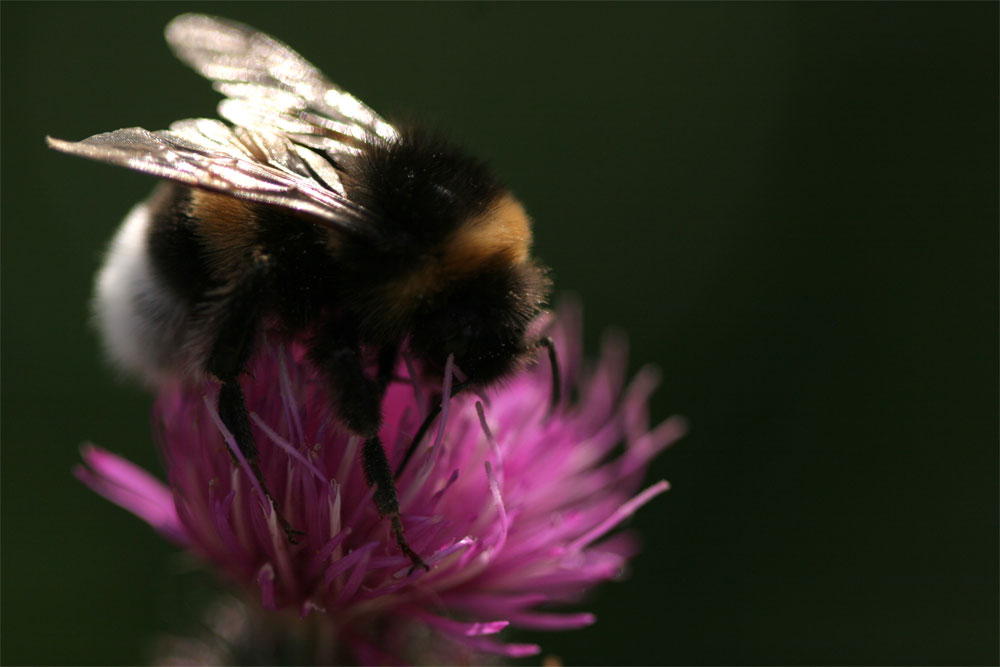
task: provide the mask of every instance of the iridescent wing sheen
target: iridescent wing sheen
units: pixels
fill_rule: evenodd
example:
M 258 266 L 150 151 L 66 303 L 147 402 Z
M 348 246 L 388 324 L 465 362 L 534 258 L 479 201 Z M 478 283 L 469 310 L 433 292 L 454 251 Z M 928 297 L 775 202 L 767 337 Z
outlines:
M 219 105 L 219 115 L 237 125 L 286 135 L 294 142 L 326 152 L 335 162 L 339 155 L 356 152 L 361 143 L 369 138 L 394 139 L 398 132 L 363 103 L 328 80 L 318 69 L 280 41 L 237 22 L 199 14 L 184 14 L 171 21 L 165 29 L 165 38 L 177 57 L 214 83 L 214 88 L 227 97 Z
M 172 123 L 170 130 L 153 132 L 140 128 L 127 128 L 96 135 L 79 142 L 47 138 L 49 145 L 59 151 L 117 165 L 191 186 L 217 191 L 236 198 L 285 208 L 313 216 L 320 224 L 352 233 L 377 234 L 370 215 L 346 196 L 338 171 L 323 157 L 282 134 L 246 127 L 232 128 L 215 119 L 189 119 Z

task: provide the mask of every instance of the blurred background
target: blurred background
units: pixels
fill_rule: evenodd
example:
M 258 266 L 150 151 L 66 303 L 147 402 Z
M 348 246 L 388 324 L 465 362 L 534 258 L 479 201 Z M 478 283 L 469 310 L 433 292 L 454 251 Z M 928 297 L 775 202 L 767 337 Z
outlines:
M 626 580 L 603 587 L 584 606 L 598 615 L 597 625 L 574 633 L 524 635 L 567 664 L 994 664 L 998 663 L 998 69 L 997 3 L 507 4 L 2 4 L 2 663 L 6 664 L 124 664 L 147 661 L 152 638 L 184 630 L 211 586 L 143 523 L 92 494 L 71 477 L 79 443 L 89 439 L 157 471 L 144 391 L 115 380 L 87 323 L 90 286 L 105 244 L 126 211 L 152 188 L 151 178 L 46 151 L 44 135 L 75 139 L 134 124 L 157 130 L 179 118 L 213 115 L 217 94 L 171 56 L 160 35 L 170 17 L 193 8 L 243 21 L 281 38 L 389 119 L 419 118 L 446 130 L 494 163 L 536 219 L 536 253 L 553 267 L 558 288 L 580 294 L 586 309 L 588 350 L 595 353 L 602 330 L 617 325 L 630 335 L 632 370 L 651 362 L 664 372 L 652 409 L 657 420 L 681 413 L 693 424 L 690 434 L 658 460 L 649 479 L 668 478 L 674 487 L 630 522 L 646 542 Z

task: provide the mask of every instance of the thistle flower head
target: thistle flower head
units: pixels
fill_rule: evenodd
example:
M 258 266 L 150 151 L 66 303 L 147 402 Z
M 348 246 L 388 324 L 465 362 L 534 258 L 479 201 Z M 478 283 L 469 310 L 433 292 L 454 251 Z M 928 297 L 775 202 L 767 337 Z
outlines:
M 653 371 L 644 371 L 626 387 L 624 345 L 610 339 L 593 369 L 582 366 L 578 311 L 564 307 L 552 330 L 563 371 L 563 396 L 573 396 L 550 415 L 551 377 L 547 363 L 540 363 L 484 394 L 452 397 L 397 483 L 406 537 L 431 570 L 414 569 L 396 545 L 387 522 L 379 517 L 360 465 L 360 440 L 339 426 L 323 385 L 297 345 L 263 345 L 242 382 L 266 481 L 287 520 L 306 534 L 298 544 L 290 544 L 245 462 L 234 466 L 231 455 L 236 446 L 214 410 L 215 387 L 171 388 L 160 394 L 154 411 L 170 485 L 105 451 L 87 446 L 77 475 L 96 491 L 144 519 L 167 538 L 199 555 L 271 610 L 289 610 L 322 621 L 356 660 L 366 663 L 427 660 L 413 652 L 413 628 L 449 639 L 456 649 L 515 656 L 537 653 L 537 645 L 504 643 L 493 636 L 508 625 L 547 630 L 578 628 L 594 622 L 592 614 L 559 612 L 599 582 L 617 577 L 637 547 L 631 534 L 610 532 L 639 507 L 668 487 L 665 481 L 639 491 L 649 460 L 683 433 L 683 424 L 674 418 L 650 430 L 646 403 L 656 381 Z M 402 364 L 386 395 L 381 438 L 393 467 L 401 460 L 433 397 L 428 387 L 408 380 L 414 368 Z

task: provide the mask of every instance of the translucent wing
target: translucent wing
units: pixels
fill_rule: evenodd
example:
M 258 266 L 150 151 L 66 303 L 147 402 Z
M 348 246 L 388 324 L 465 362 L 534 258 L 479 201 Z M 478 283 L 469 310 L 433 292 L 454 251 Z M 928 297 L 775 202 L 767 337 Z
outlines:
M 311 215 L 327 226 L 354 233 L 368 234 L 376 232 L 370 214 L 347 198 L 337 170 L 325 159 L 308 148 L 296 144 L 283 135 L 244 127 L 231 128 L 220 121 L 209 119 L 190 119 L 172 123 L 170 130 L 153 132 L 140 128 L 128 128 L 96 135 L 79 142 L 47 138 L 49 145 L 59 151 L 121 166 L 188 185 L 217 191 L 236 198 L 290 209 Z
M 219 106 L 220 116 L 240 126 L 284 134 L 295 142 L 325 151 L 334 159 L 340 154 L 354 152 L 366 137 L 378 137 L 388 140 L 397 137 L 397 131 L 361 102 L 332 83 L 317 69 L 289 47 L 269 36 L 237 22 L 199 14 L 184 14 L 170 22 L 165 31 L 166 40 L 178 58 L 215 83 L 213 87 L 227 97 Z

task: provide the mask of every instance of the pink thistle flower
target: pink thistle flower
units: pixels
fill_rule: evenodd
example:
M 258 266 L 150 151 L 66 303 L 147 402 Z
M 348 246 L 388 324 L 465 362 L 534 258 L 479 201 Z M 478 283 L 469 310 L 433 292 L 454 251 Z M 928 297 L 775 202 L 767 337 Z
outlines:
M 431 568 L 415 569 L 394 543 L 388 522 L 378 516 L 359 461 L 360 439 L 343 431 L 331 417 L 327 394 L 297 346 L 263 345 L 243 383 L 265 479 L 286 518 L 306 534 L 298 545 L 289 544 L 244 461 L 234 467 L 229 451 L 239 452 L 214 410 L 216 387 L 165 390 L 154 408 L 170 486 L 128 462 L 94 446 L 85 447 L 76 475 L 95 491 L 142 518 L 165 537 L 201 556 L 225 577 L 257 596 L 264 608 L 319 617 L 340 646 L 363 664 L 427 659 L 413 649 L 414 626 L 426 635 L 451 639 L 457 650 L 517 657 L 538 653 L 538 645 L 503 643 L 494 636 L 506 626 L 550 630 L 575 629 L 595 622 L 592 614 L 555 612 L 553 608 L 575 602 L 598 582 L 615 578 L 638 548 L 629 533 L 608 534 L 640 507 L 669 487 L 665 480 L 639 491 L 649 461 L 684 432 L 683 422 L 675 417 L 650 430 L 647 401 L 658 380 L 647 368 L 625 388 L 625 346 L 621 340 L 608 338 L 595 368 L 582 367 L 578 309 L 563 308 L 552 330 L 563 369 L 563 396 L 576 395 L 550 416 L 551 375 L 544 361 L 481 396 L 460 395 L 450 400 L 397 483 L 407 540 Z M 385 399 L 381 437 L 393 467 L 400 460 L 429 406 L 428 388 L 403 380 L 391 384 Z

